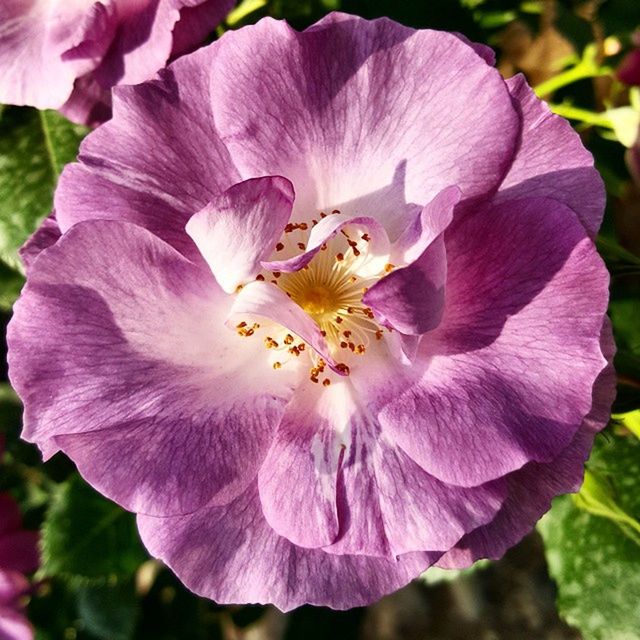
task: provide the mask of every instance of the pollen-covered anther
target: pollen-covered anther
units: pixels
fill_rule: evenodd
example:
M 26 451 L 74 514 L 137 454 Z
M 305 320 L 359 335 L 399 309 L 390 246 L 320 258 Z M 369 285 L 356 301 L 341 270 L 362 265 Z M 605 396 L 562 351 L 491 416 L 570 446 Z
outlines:
M 251 337 L 260 326 L 258 323 L 254 323 L 252 326 L 248 326 L 248 324 L 244 321 L 236 325 L 236 330 L 238 334 L 243 337 Z
M 324 387 L 326 387 L 330 386 L 331 382 L 329 378 L 325 378 L 322 383 Z
M 265 345 L 266 348 L 269 349 L 278 348 L 279 345 L 277 341 L 270 337 L 266 337 L 264 341 Z
M 337 371 L 347 376 L 350 374 L 350 370 L 349 366 L 344 363 L 338 363 L 335 368 Z
M 395 267 L 395 265 L 390 263 L 387 263 L 384 268 L 385 272 L 390 273 Z
M 294 340 L 293 336 L 291 334 L 287 334 L 284 339 L 283 341 L 285 345 L 289 345 L 293 344 Z
M 277 370 L 281 368 L 282 366 L 283 365 L 279 362 L 277 361 L 275 362 L 274 362 L 272 366 L 274 370 Z

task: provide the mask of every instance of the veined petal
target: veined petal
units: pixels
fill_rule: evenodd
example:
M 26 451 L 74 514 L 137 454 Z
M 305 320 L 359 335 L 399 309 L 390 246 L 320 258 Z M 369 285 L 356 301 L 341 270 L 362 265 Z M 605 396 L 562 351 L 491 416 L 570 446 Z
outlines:
M 551 500 L 557 495 L 578 491 L 584 475 L 584 465 L 592 446 L 595 435 L 606 426 L 616 391 L 616 377 L 612 362 L 615 349 L 609 320 L 605 318 L 601 338 L 602 350 L 609 363 L 594 383 L 592 408 L 571 443 L 549 464 L 530 463 L 505 478 L 508 484 L 509 496 L 495 518 L 489 523 L 469 533 L 450 551 L 439 560 L 439 566 L 450 568 L 466 567 L 480 558 L 497 558 L 526 535 L 540 518 L 551 506 Z
M 550 462 L 569 444 L 590 408 L 592 384 L 606 363 L 599 345 L 601 323 L 606 309 L 608 275 L 586 231 L 570 210 L 560 203 L 542 199 L 504 202 L 453 221 L 446 234 L 448 269 L 445 312 L 439 327 L 420 343 L 420 350 L 410 368 L 390 359 L 374 363 L 375 354 L 368 351 L 369 366 L 351 377 L 386 433 L 426 471 L 445 482 L 463 486 L 475 486 L 500 477 L 532 461 Z
M 520 109 L 523 124 L 521 141 L 512 165 L 504 179 L 496 198 L 498 202 L 512 199 L 542 197 L 551 198 L 564 204 L 573 210 L 588 232 L 589 236 L 593 238 L 601 224 L 604 211 L 605 197 L 604 185 L 598 171 L 594 168 L 592 155 L 582 144 L 580 137 L 566 120 L 552 113 L 545 102 L 537 97 L 520 74 L 505 81 L 516 105 Z
M 139 512 L 162 514 L 188 512 L 214 499 L 229 500 L 255 477 L 292 388 L 295 367 L 276 376 L 267 361 L 261 344 L 243 339 L 223 327 L 231 301 L 217 286 L 206 266 L 190 263 L 164 242 L 133 224 L 106 221 L 78 224 L 36 260 L 29 274 L 29 281 L 17 305 L 8 333 L 11 379 L 25 406 L 24 436 L 52 454 L 55 446 L 69 453 L 88 482 L 125 507 Z
M 210 58 L 212 76 L 221 79 L 212 101 L 218 128 L 242 175 L 286 175 L 296 186 L 294 217 L 304 212 L 340 209 L 344 214 L 373 216 L 385 226 L 391 240 L 395 240 L 407 226 L 411 203 L 423 205 L 447 186 L 458 185 L 466 198 L 494 192 L 511 162 L 521 124 L 501 76 L 456 35 L 427 30 L 415 31 L 386 19 L 370 21 L 334 13 L 300 34 L 284 23 L 268 20 L 225 35 Z
M 112 1 L 79 3 L 56 0 L 14 0 L 0 5 L 0 103 L 30 105 L 42 109 L 61 107 L 70 95 L 76 78 L 96 67 L 110 43 L 116 28 L 116 17 Z
M 186 225 L 186 231 L 193 240 L 209 265 L 221 288 L 228 293 L 234 293 L 238 287 L 254 277 L 261 269 L 260 263 L 271 254 L 289 219 L 294 198 L 293 187 L 289 181 L 280 177 L 265 177 L 248 180 L 235 185 L 213 200 L 203 209 L 192 217 Z
M 437 560 L 441 553 L 414 553 L 395 559 L 328 554 L 319 549 L 304 549 L 279 536 L 267 523 L 263 515 L 255 485 L 227 506 L 206 507 L 190 515 L 166 518 L 138 516 L 138 526 L 143 541 L 151 553 L 168 564 L 191 590 L 223 604 L 243 602 L 272 603 L 286 612 L 304 603 L 341 609 L 367 604 L 404 585 Z

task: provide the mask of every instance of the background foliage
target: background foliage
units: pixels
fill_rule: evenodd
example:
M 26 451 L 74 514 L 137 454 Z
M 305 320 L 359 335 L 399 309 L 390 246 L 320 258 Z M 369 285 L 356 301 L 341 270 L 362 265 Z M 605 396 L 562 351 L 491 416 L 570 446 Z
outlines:
M 629 0 L 244 0 L 229 16 L 223 29 L 234 29 L 270 14 L 303 29 L 329 11 L 339 9 L 369 17 L 388 16 L 411 26 L 453 30 L 498 49 L 500 70 L 507 76 L 521 70 L 558 113 L 570 118 L 595 156 L 609 193 L 607 213 L 597 245 L 611 273 L 611 316 L 617 343 L 618 395 L 611 424 L 598 439 L 581 493 L 559 498 L 539 526 L 541 536 L 533 534 L 498 563 L 486 563 L 466 573 L 428 571 L 423 580 L 369 608 L 340 613 L 306 606 L 286 616 L 269 607 L 221 607 L 192 595 L 168 571 L 149 558 L 138 539 L 133 517 L 96 493 L 80 479 L 71 463 L 60 454 L 43 465 L 36 450 L 19 440 L 21 406 L 7 382 L 6 369 L 0 370 L 0 434 L 5 436 L 7 453 L 1 469 L 0 491 L 9 491 L 21 502 L 27 526 L 42 531 L 42 567 L 34 578 L 37 587 L 27 609 L 39 639 L 91 640 L 243 638 L 499 638 L 632 640 L 640 638 L 640 186 L 630 181 L 623 142 L 633 144 L 640 121 L 640 97 L 616 81 L 613 72 L 630 45 L 631 34 L 640 24 L 640 1 Z M 0 106 L 0 316 L 5 326 L 24 279 L 16 250 L 50 211 L 55 183 L 64 164 L 74 159 L 85 130 L 69 123 L 56 113 Z

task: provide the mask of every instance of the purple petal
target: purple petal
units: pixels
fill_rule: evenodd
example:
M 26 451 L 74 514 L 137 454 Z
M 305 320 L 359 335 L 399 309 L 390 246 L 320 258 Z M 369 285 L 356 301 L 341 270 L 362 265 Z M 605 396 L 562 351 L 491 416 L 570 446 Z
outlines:
M 33 640 L 34 636 L 34 631 L 24 614 L 13 608 L 0 605 L 0 637 L 3 640 Z
M 22 520 L 19 508 L 15 500 L 8 494 L 4 493 L 0 493 L 0 538 L 5 535 L 20 529 Z
M 372 309 L 381 324 L 395 329 L 406 335 L 419 336 L 437 327 L 442 317 L 444 302 L 444 288 L 446 277 L 446 254 L 443 234 L 453 217 L 453 210 L 461 195 L 458 187 L 450 187 L 439 193 L 421 212 L 393 246 L 397 261 L 409 265 L 394 271 L 369 288 L 363 297 L 363 303 Z
M 138 517 L 138 526 L 143 541 L 151 553 L 169 565 L 190 590 L 223 604 L 255 602 L 272 603 L 282 610 L 287 611 L 306 603 L 340 609 L 366 605 L 404 585 L 438 559 L 440 553 L 414 553 L 395 559 L 332 555 L 317 549 L 303 549 L 278 536 L 267 524 L 261 512 L 257 488 L 252 488 L 225 507 L 206 507 L 188 516 L 167 518 Z
M 180 10 L 180 18 L 173 30 L 173 46 L 170 57 L 174 58 L 190 52 L 202 43 L 213 31 L 215 26 L 221 23 L 234 6 L 236 0 L 196 0 L 196 4 L 191 3 Z
M 224 145 L 219 139 L 211 111 L 210 76 L 201 51 L 177 61 L 169 70 L 162 72 L 163 81 L 154 81 L 134 87 L 119 88 L 114 91 L 114 118 L 87 137 L 81 146 L 79 163 L 68 165 L 63 172 L 55 196 L 56 217 L 63 232 L 82 220 L 114 219 L 132 222 L 148 229 L 194 259 L 199 259 L 199 253 L 184 229 L 189 218 L 225 190 L 241 180 Z M 189 76 L 178 90 L 176 77 Z
M 298 388 L 281 421 L 271 447 L 258 476 L 261 503 L 265 518 L 273 529 L 296 545 L 304 547 L 319 547 L 331 544 L 338 534 L 338 519 L 336 503 L 336 480 L 343 446 L 338 431 L 340 427 L 349 417 L 344 395 L 345 384 L 334 384 L 328 388 L 306 381 Z
M 393 557 L 409 552 L 427 549 L 434 550 L 448 550 L 466 533 L 476 528 L 479 522 L 489 522 L 500 508 L 506 496 L 506 488 L 502 480 L 472 489 L 449 486 L 426 473 L 380 431 L 380 426 L 368 416 L 355 414 L 351 420 L 348 446 L 340 470 L 338 512 L 340 523 L 340 533 L 336 542 L 325 550 L 329 553 L 389 556 Z
M 501 506 L 506 495 L 504 483 L 497 481 L 491 485 L 470 489 L 448 486 L 430 476 L 381 434 L 379 425 L 368 415 L 354 397 L 352 388 L 346 380 L 324 389 L 308 382 L 298 389 L 283 418 L 272 447 L 259 473 L 260 498 L 266 519 L 276 532 L 297 545 L 305 547 L 325 547 L 325 552 L 340 555 L 394 556 L 423 549 L 448 550 L 466 533 L 489 521 Z
M 213 200 L 203 209 L 192 217 L 186 225 L 186 231 L 193 240 L 209 265 L 220 287 L 229 294 L 235 292 L 238 286 L 254 278 L 261 269 L 260 262 L 271 254 L 289 219 L 294 198 L 293 186 L 287 179 L 279 177 L 263 177 L 238 183 Z
M 24 573 L 28 573 L 36 570 L 39 564 L 38 541 L 39 537 L 37 532 L 20 530 L 0 536 L 0 567 L 7 570 L 12 570 Z
M 509 201 L 455 220 L 446 232 L 448 264 L 447 301 L 441 325 L 420 343 L 420 351 L 410 369 L 390 361 L 375 363 L 368 352 L 369 366 L 351 377 L 382 424 L 383 430 L 429 473 L 446 482 L 463 486 L 474 486 L 505 475 L 531 461 L 550 462 L 569 444 L 590 408 L 592 383 L 606 364 L 599 345 L 600 328 L 607 304 L 608 275 L 584 229 L 570 210 L 551 200 Z
M 207 51 L 211 74 L 219 80 L 211 107 L 225 142 L 242 175 L 285 175 L 295 184 L 297 200 L 294 214 L 339 208 L 344 214 L 372 216 L 383 223 L 393 241 L 406 226 L 407 203 L 426 203 L 447 186 L 457 184 L 466 197 L 489 193 L 497 188 L 511 161 L 521 125 L 500 74 L 455 35 L 433 31 L 415 31 L 386 19 L 367 21 L 351 16 L 332 14 L 301 34 L 284 23 L 267 20 L 228 34 Z
M 577 491 L 581 484 L 584 472 L 584 463 L 588 457 L 596 433 L 605 427 L 609 418 L 611 406 L 615 397 L 615 372 L 611 363 L 615 349 L 609 321 L 605 319 L 602 332 L 602 347 L 609 364 L 599 375 L 594 385 L 592 408 L 570 445 L 554 460 L 548 464 L 530 463 L 507 477 L 509 496 L 495 519 L 486 525 L 468 534 L 450 551 L 441 558 L 438 564 L 446 568 L 457 568 L 466 567 L 480 558 L 498 558 L 532 529 L 540 518 L 551 507 L 551 501 L 556 495 Z
M 605 192 L 602 179 L 593 165 L 593 157 L 584 147 L 579 136 L 565 119 L 553 114 L 545 102 L 537 98 L 521 74 L 506 81 L 515 103 L 521 111 L 523 120 L 522 137 L 518 151 L 497 195 L 497 202 L 518 198 L 548 197 L 563 203 L 572 209 L 593 238 L 600 226 L 604 210 Z
M 95 68 L 108 47 L 115 32 L 116 24 L 115 11 L 101 2 L 88 3 L 68 2 L 34 2 L 30 0 L 15 0 L 11 2 L 3 2 L 0 8 L 0 103 L 30 105 L 42 109 L 61 107 L 71 93 L 75 79 Z
M 44 250 L 55 244 L 61 235 L 60 229 L 56 220 L 55 212 L 52 212 L 41 224 L 35 232 L 25 243 L 19 250 L 19 255 L 27 273 L 28 273 L 37 256 Z
M 223 327 L 231 301 L 220 291 L 206 266 L 192 264 L 156 237 L 131 224 L 106 221 L 78 224 L 36 260 L 8 331 L 10 376 L 25 405 L 24 437 L 52 454 L 54 444 L 72 457 L 87 480 L 106 495 L 133 511 L 162 514 L 188 512 L 213 499 L 229 500 L 256 475 L 291 391 L 295 372 L 272 372 L 260 342 L 243 339 Z

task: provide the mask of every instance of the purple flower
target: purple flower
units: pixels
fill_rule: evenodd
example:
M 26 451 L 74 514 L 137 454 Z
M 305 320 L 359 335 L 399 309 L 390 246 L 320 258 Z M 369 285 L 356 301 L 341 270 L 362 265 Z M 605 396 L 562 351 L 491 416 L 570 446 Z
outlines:
M 78 163 L 66 167 L 54 200 L 61 239 L 51 219 L 24 252 L 30 274 L 9 330 L 11 378 L 25 405 L 25 439 L 37 443 L 47 457 L 62 449 L 94 487 L 137 514 L 142 539 L 192 590 L 221 602 L 272 602 L 284 610 L 306 603 L 345 608 L 370 602 L 408 582 L 431 564 L 463 567 L 480 557 L 498 557 L 532 528 L 557 493 L 577 490 L 594 434 L 605 425 L 613 394 L 611 333 L 606 318 L 608 275 L 592 241 L 601 221 L 605 193 L 591 157 L 566 121 L 551 114 L 519 75 L 505 82 L 491 64 L 492 52 L 455 34 L 413 30 L 386 19 L 371 21 L 335 13 L 301 33 L 268 18 L 178 61 L 149 83 L 115 90 L 114 118 L 85 139 Z
M 110 88 L 116 85 L 138 83 L 149 79 L 166 64 L 168 59 L 192 50 L 215 28 L 234 4 L 233 0 L 12 0 L 0 3 L 0 103 L 36 106 L 40 109 L 59 109 L 74 122 L 95 125 L 109 118 L 111 110 Z
M 36 532 L 22 530 L 21 512 L 12 497 L 7 494 L 0 494 L 0 637 L 4 640 L 32 640 L 33 631 L 22 611 L 21 598 L 30 591 L 29 582 L 23 574 L 33 572 L 40 565 L 37 546 L 38 536 Z M 0 440 L 0 458 L 3 450 L 3 444 Z

